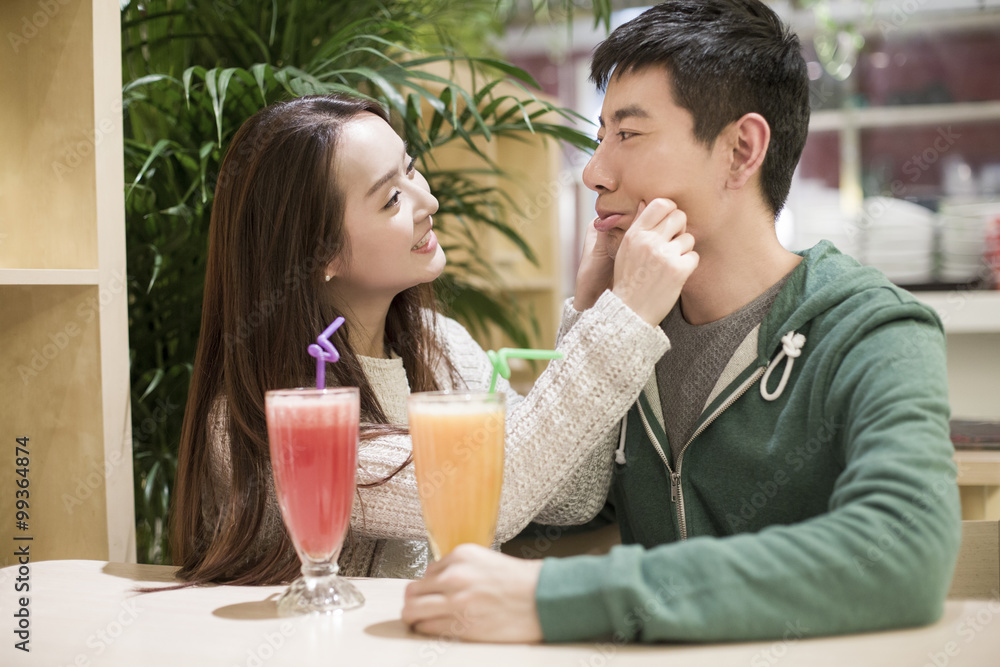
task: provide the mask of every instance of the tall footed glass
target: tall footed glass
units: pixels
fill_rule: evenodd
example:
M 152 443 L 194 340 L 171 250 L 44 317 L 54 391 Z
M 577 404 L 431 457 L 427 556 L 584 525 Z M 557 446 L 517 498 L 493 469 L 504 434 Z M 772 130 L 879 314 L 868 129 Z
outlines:
M 278 600 L 279 614 L 287 616 L 314 612 L 327 613 L 360 607 L 365 602 L 362 594 L 349 582 L 338 577 L 337 562 L 349 524 L 355 491 L 359 422 L 359 391 L 354 387 L 343 388 L 278 390 L 265 392 L 265 404 L 270 450 L 276 492 L 283 519 L 302 564 L 302 577 L 294 581 Z
M 412 394 L 408 400 L 409 425 L 412 441 L 415 475 L 430 546 L 435 559 L 441 559 L 460 543 L 473 543 L 488 547 L 492 546 L 495 535 L 503 476 L 505 420 L 505 395 L 493 393 L 447 392 L 428 392 Z

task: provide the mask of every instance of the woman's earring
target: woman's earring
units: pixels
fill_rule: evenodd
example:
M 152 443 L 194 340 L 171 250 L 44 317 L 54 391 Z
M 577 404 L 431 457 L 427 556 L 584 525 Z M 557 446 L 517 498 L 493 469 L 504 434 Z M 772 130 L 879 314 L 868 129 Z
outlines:
M 325 281 L 327 282 L 331 281 L 332 277 L 331 275 L 325 275 Z

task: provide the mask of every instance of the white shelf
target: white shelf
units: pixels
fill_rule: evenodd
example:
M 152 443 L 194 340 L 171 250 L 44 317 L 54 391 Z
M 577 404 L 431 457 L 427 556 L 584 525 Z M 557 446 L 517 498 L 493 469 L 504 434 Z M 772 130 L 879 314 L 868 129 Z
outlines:
M 946 332 L 950 334 L 989 333 L 1000 333 L 1000 290 L 957 290 L 937 292 L 913 292 L 916 298 L 935 309 L 943 320 Z
M 95 269 L 18 269 L 0 268 L 0 285 L 99 285 L 99 271 Z
M 818 111 L 811 114 L 810 132 L 841 130 L 851 128 L 857 129 L 934 125 L 942 124 L 951 125 L 973 122 L 1000 121 L 1000 101 L 931 105 L 911 105 Z

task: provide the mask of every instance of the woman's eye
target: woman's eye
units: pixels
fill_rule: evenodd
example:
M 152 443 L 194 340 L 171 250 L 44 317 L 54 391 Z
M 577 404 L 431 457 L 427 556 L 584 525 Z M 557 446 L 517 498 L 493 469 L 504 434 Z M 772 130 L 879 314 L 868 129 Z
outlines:
M 406 174 L 408 175 L 412 174 L 415 168 L 416 158 L 411 158 L 411 159 L 406 168 Z
M 388 202 L 383 209 L 388 209 L 393 207 L 399 203 L 399 198 L 401 194 L 401 190 L 396 190 L 393 194 Z

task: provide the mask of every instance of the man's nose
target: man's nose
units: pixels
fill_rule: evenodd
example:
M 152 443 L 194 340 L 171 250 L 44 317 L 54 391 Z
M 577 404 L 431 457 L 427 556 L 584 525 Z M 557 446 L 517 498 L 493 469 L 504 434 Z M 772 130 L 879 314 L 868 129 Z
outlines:
M 585 167 L 583 171 L 583 180 L 585 185 L 590 189 L 596 192 L 609 191 L 614 191 L 617 184 L 611 169 L 602 144 L 599 144 L 597 148 Z

